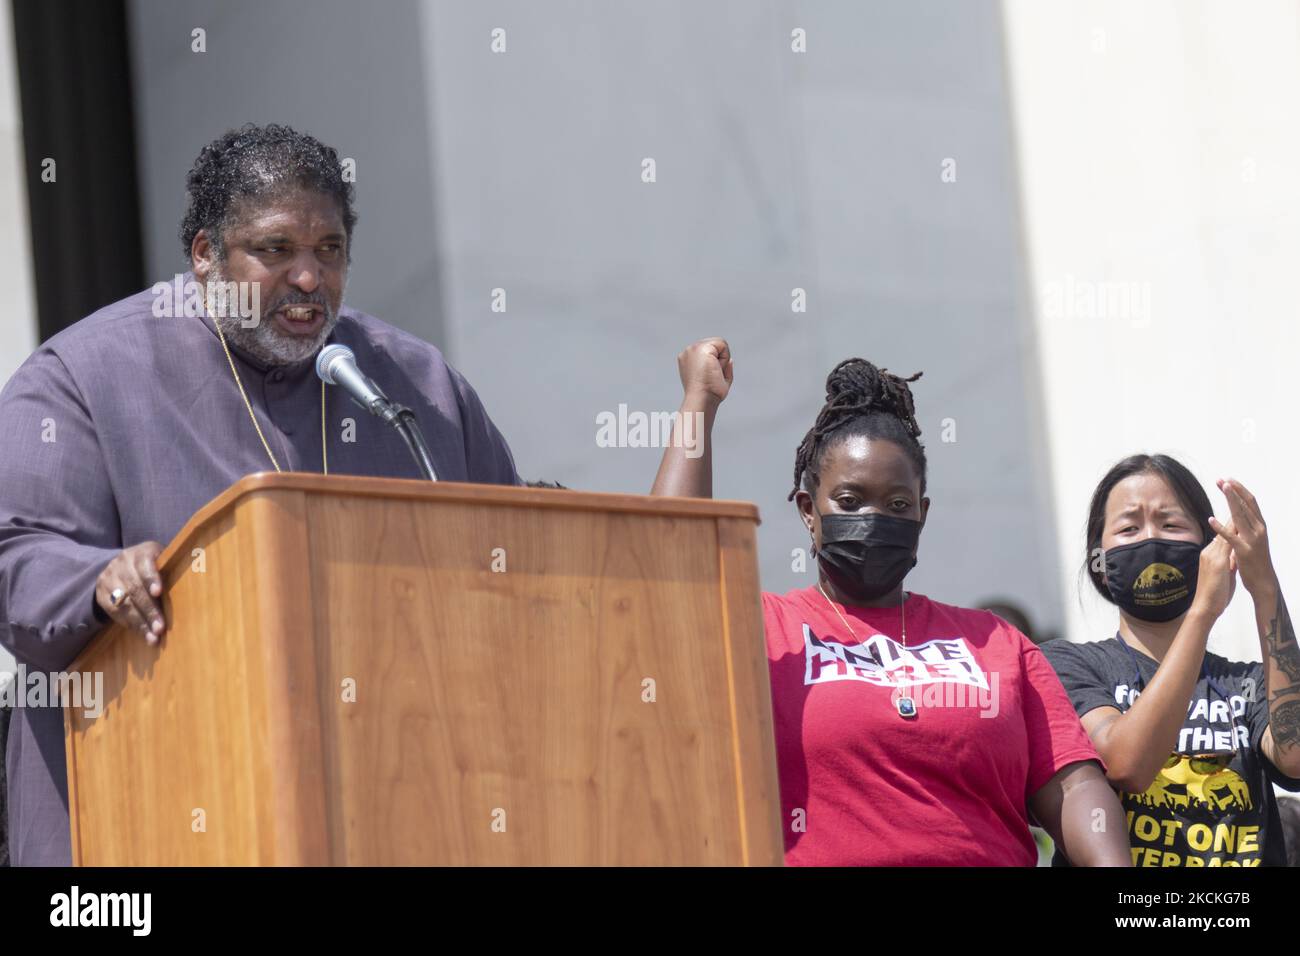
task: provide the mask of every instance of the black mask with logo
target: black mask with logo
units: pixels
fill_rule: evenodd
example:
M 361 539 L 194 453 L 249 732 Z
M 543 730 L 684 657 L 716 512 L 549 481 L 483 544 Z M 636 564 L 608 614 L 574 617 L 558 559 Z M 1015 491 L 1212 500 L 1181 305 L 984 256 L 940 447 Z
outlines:
M 1154 538 L 1111 548 L 1104 552 L 1105 574 L 1107 589 L 1117 605 L 1132 616 L 1148 622 L 1166 622 L 1178 617 L 1190 608 L 1196 588 L 1202 545 L 1184 541 Z
M 857 601 L 872 601 L 888 594 L 899 585 L 917 561 L 915 553 L 919 542 L 921 522 L 891 515 L 869 514 L 824 514 L 820 516 L 822 544 L 816 551 L 820 566 L 839 592 Z

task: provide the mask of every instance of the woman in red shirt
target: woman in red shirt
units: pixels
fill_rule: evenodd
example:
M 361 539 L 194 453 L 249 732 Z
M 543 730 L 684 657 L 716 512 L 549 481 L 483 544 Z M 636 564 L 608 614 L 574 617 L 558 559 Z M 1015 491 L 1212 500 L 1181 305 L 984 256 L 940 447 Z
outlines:
M 763 598 L 787 863 L 801 865 L 1035 865 L 1038 852 L 1029 830 L 1030 812 L 1078 865 L 1130 865 L 1123 814 L 1093 748 L 1050 665 L 1028 638 L 991 613 L 947 605 L 903 590 L 930 504 L 925 495 L 926 464 L 907 382 L 857 358 L 839 364 L 827 379 L 827 402 L 796 453 L 793 498 L 809 531 L 819 566 L 817 585 Z M 711 428 L 732 381 L 732 358 L 726 342 L 715 337 L 693 344 L 677 359 L 685 393 L 681 414 L 704 415 L 703 451 L 673 442 L 666 450 L 652 493 L 706 498 L 712 495 Z

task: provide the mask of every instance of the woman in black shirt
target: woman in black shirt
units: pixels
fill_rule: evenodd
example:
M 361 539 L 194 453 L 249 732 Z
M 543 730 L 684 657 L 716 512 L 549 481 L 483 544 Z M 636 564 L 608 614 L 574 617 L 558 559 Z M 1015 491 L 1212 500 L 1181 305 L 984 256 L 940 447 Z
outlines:
M 1266 528 L 1257 501 L 1239 482 L 1219 480 L 1232 517 L 1226 525 L 1214 518 L 1208 497 L 1189 469 L 1166 455 L 1134 455 L 1113 466 L 1094 491 L 1088 520 L 1086 570 L 1095 589 L 1120 610 L 1116 637 L 1093 643 L 1050 642 L 1042 648 L 1056 669 L 1121 798 L 1135 866 L 1242 866 L 1286 864 L 1285 845 L 1272 784 L 1300 790 L 1300 652 L 1269 552 Z M 1254 601 L 1264 663 L 1230 661 L 1205 649 L 1210 630 L 1231 599 L 1237 574 Z

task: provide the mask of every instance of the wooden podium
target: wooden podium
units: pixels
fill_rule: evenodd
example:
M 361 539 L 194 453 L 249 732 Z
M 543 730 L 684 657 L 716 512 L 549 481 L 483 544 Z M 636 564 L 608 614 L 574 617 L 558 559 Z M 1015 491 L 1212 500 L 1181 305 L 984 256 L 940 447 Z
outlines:
M 196 513 L 160 556 L 169 632 L 158 646 L 115 625 L 96 638 L 70 669 L 104 672 L 104 707 L 97 718 L 64 708 L 73 860 L 79 865 L 780 865 L 781 821 L 755 550 L 756 508 L 747 503 L 273 472 L 245 477 Z

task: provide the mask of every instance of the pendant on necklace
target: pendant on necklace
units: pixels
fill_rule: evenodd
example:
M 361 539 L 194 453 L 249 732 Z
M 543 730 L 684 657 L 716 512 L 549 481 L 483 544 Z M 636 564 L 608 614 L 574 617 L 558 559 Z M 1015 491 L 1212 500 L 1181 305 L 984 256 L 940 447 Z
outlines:
M 901 717 L 905 719 L 910 719 L 915 718 L 917 711 L 914 700 L 910 697 L 899 697 L 896 702 L 898 711 Z

